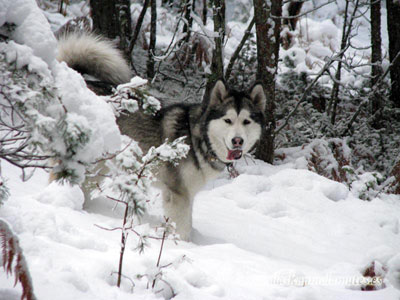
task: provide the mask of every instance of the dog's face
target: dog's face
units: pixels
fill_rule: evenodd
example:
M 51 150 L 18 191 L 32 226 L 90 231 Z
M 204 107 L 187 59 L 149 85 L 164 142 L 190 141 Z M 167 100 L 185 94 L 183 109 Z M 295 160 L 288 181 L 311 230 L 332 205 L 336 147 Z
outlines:
M 221 161 L 228 163 L 241 158 L 246 153 L 252 149 L 256 142 L 260 139 L 264 122 L 264 111 L 266 103 L 266 98 L 262 86 L 259 84 L 254 86 L 249 93 L 233 91 L 228 91 L 222 81 L 218 81 L 211 92 L 207 118 L 207 134 L 209 143 L 213 151 Z

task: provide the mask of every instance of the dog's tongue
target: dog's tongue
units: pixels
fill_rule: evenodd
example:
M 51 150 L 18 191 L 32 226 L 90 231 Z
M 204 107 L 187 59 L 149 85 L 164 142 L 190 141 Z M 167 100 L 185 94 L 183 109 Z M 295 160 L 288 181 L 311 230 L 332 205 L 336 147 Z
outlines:
M 236 160 L 241 158 L 242 154 L 242 150 L 238 149 L 233 149 L 235 150 L 228 150 L 228 154 L 227 159 L 230 160 Z

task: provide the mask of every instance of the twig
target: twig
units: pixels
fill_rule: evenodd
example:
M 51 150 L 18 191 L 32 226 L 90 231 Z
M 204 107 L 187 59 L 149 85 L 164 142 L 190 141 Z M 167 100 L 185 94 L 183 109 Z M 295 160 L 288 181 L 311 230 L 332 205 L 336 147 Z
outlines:
M 166 237 L 167 231 L 166 227 L 164 230 L 161 244 L 158 258 L 156 267 L 159 268 L 160 264 L 161 257 L 164 244 L 164 243 Z M 156 281 L 156 277 L 155 279 L 154 277 L 152 285 L 152 289 L 154 289 Z M 168 223 L 169 219 L 169 218 L 164 219 L 166 220 L 166 224 Z
M 99 159 L 93 162 L 93 164 L 97 164 L 103 161 L 104 161 L 108 160 L 113 159 L 118 155 L 122 153 L 130 146 L 133 141 L 134 140 L 130 140 L 130 142 L 122 149 L 116 152 L 110 156 Z

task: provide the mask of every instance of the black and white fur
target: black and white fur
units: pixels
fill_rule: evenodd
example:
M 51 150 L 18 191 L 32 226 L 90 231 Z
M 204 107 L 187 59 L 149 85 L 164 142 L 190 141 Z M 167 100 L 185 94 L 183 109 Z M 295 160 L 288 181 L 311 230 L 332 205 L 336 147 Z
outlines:
M 197 192 L 210 180 L 217 177 L 233 160 L 238 159 L 253 148 L 261 136 L 264 120 L 264 110 L 266 102 L 266 98 L 261 85 L 257 84 L 248 92 L 240 92 L 228 89 L 223 81 L 217 81 L 212 90 L 207 104 L 180 104 L 167 107 L 158 112 L 156 116 L 152 116 L 139 112 L 132 114 L 123 112 L 117 120 L 121 133 L 126 135 L 139 142 L 144 153 L 152 146 L 159 146 L 167 139 L 171 141 L 182 136 L 186 136 L 186 142 L 190 147 L 189 155 L 176 166 L 165 164 L 157 171 L 158 185 L 163 191 L 163 205 L 166 216 L 176 223 L 177 231 L 183 240 L 189 240 L 192 226 L 192 212 L 193 200 Z M 104 63 L 96 62 L 94 75 L 114 83 L 120 83 L 115 80 L 118 76 L 113 73 L 117 65 L 112 58 L 104 59 L 106 55 L 111 54 L 103 49 L 100 55 L 86 59 L 85 72 L 90 73 L 90 66 L 87 62 L 96 60 L 96 57 L 102 57 Z M 78 55 L 79 47 L 74 46 L 74 62 L 79 66 L 78 57 L 83 59 L 84 55 L 94 53 L 96 49 L 103 47 L 94 39 L 88 39 L 83 43 L 85 51 Z M 105 62 L 112 62 L 104 73 L 101 69 Z M 93 43 L 93 52 L 86 49 Z M 68 53 L 68 48 L 62 48 L 62 53 Z M 69 47 L 70 42 L 63 43 Z M 63 54 L 64 59 L 70 55 Z M 81 35 L 81 39 L 86 37 Z

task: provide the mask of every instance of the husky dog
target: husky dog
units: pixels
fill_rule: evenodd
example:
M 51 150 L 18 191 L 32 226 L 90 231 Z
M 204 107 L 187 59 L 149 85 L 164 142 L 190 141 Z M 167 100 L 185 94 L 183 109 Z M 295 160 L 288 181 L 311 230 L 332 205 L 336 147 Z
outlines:
M 254 148 L 262 133 L 264 122 L 264 110 L 266 103 L 266 99 L 262 86 L 258 83 L 248 92 L 240 92 L 228 89 L 222 80 L 218 80 L 212 89 L 207 103 L 199 104 L 178 104 L 163 108 L 154 116 L 147 115 L 141 112 L 132 113 L 122 113 L 117 120 L 121 133 L 126 135 L 137 141 L 145 153 L 151 146 L 159 146 L 167 139 L 171 141 L 179 137 L 186 136 L 186 143 L 190 146 L 190 150 L 186 158 L 180 161 L 179 165 L 165 164 L 157 171 L 157 178 L 163 194 L 163 204 L 165 215 L 176 223 L 177 231 L 182 239 L 189 240 L 192 226 L 192 213 L 193 199 L 196 194 L 209 180 L 217 177 L 225 168 Z M 106 53 L 113 55 L 111 51 L 102 50 L 101 54 L 96 55 L 96 49 L 102 48 L 95 39 L 87 39 L 83 34 L 80 39 L 86 39 L 84 43 L 85 48 L 80 55 L 78 46 L 74 48 L 73 60 L 75 65 L 80 65 L 79 58 L 85 60 L 85 71 L 115 84 L 116 73 L 115 57 L 105 58 Z M 70 64 L 65 58 L 69 50 L 61 45 L 60 53 L 64 53 L 62 57 Z M 102 57 L 103 62 L 96 62 L 96 57 Z M 93 71 L 89 62 L 94 62 Z M 92 57 L 85 58 L 85 54 Z M 106 68 L 103 73 L 102 67 Z M 68 45 L 68 41 L 63 44 Z M 87 50 L 91 47 L 92 51 Z

